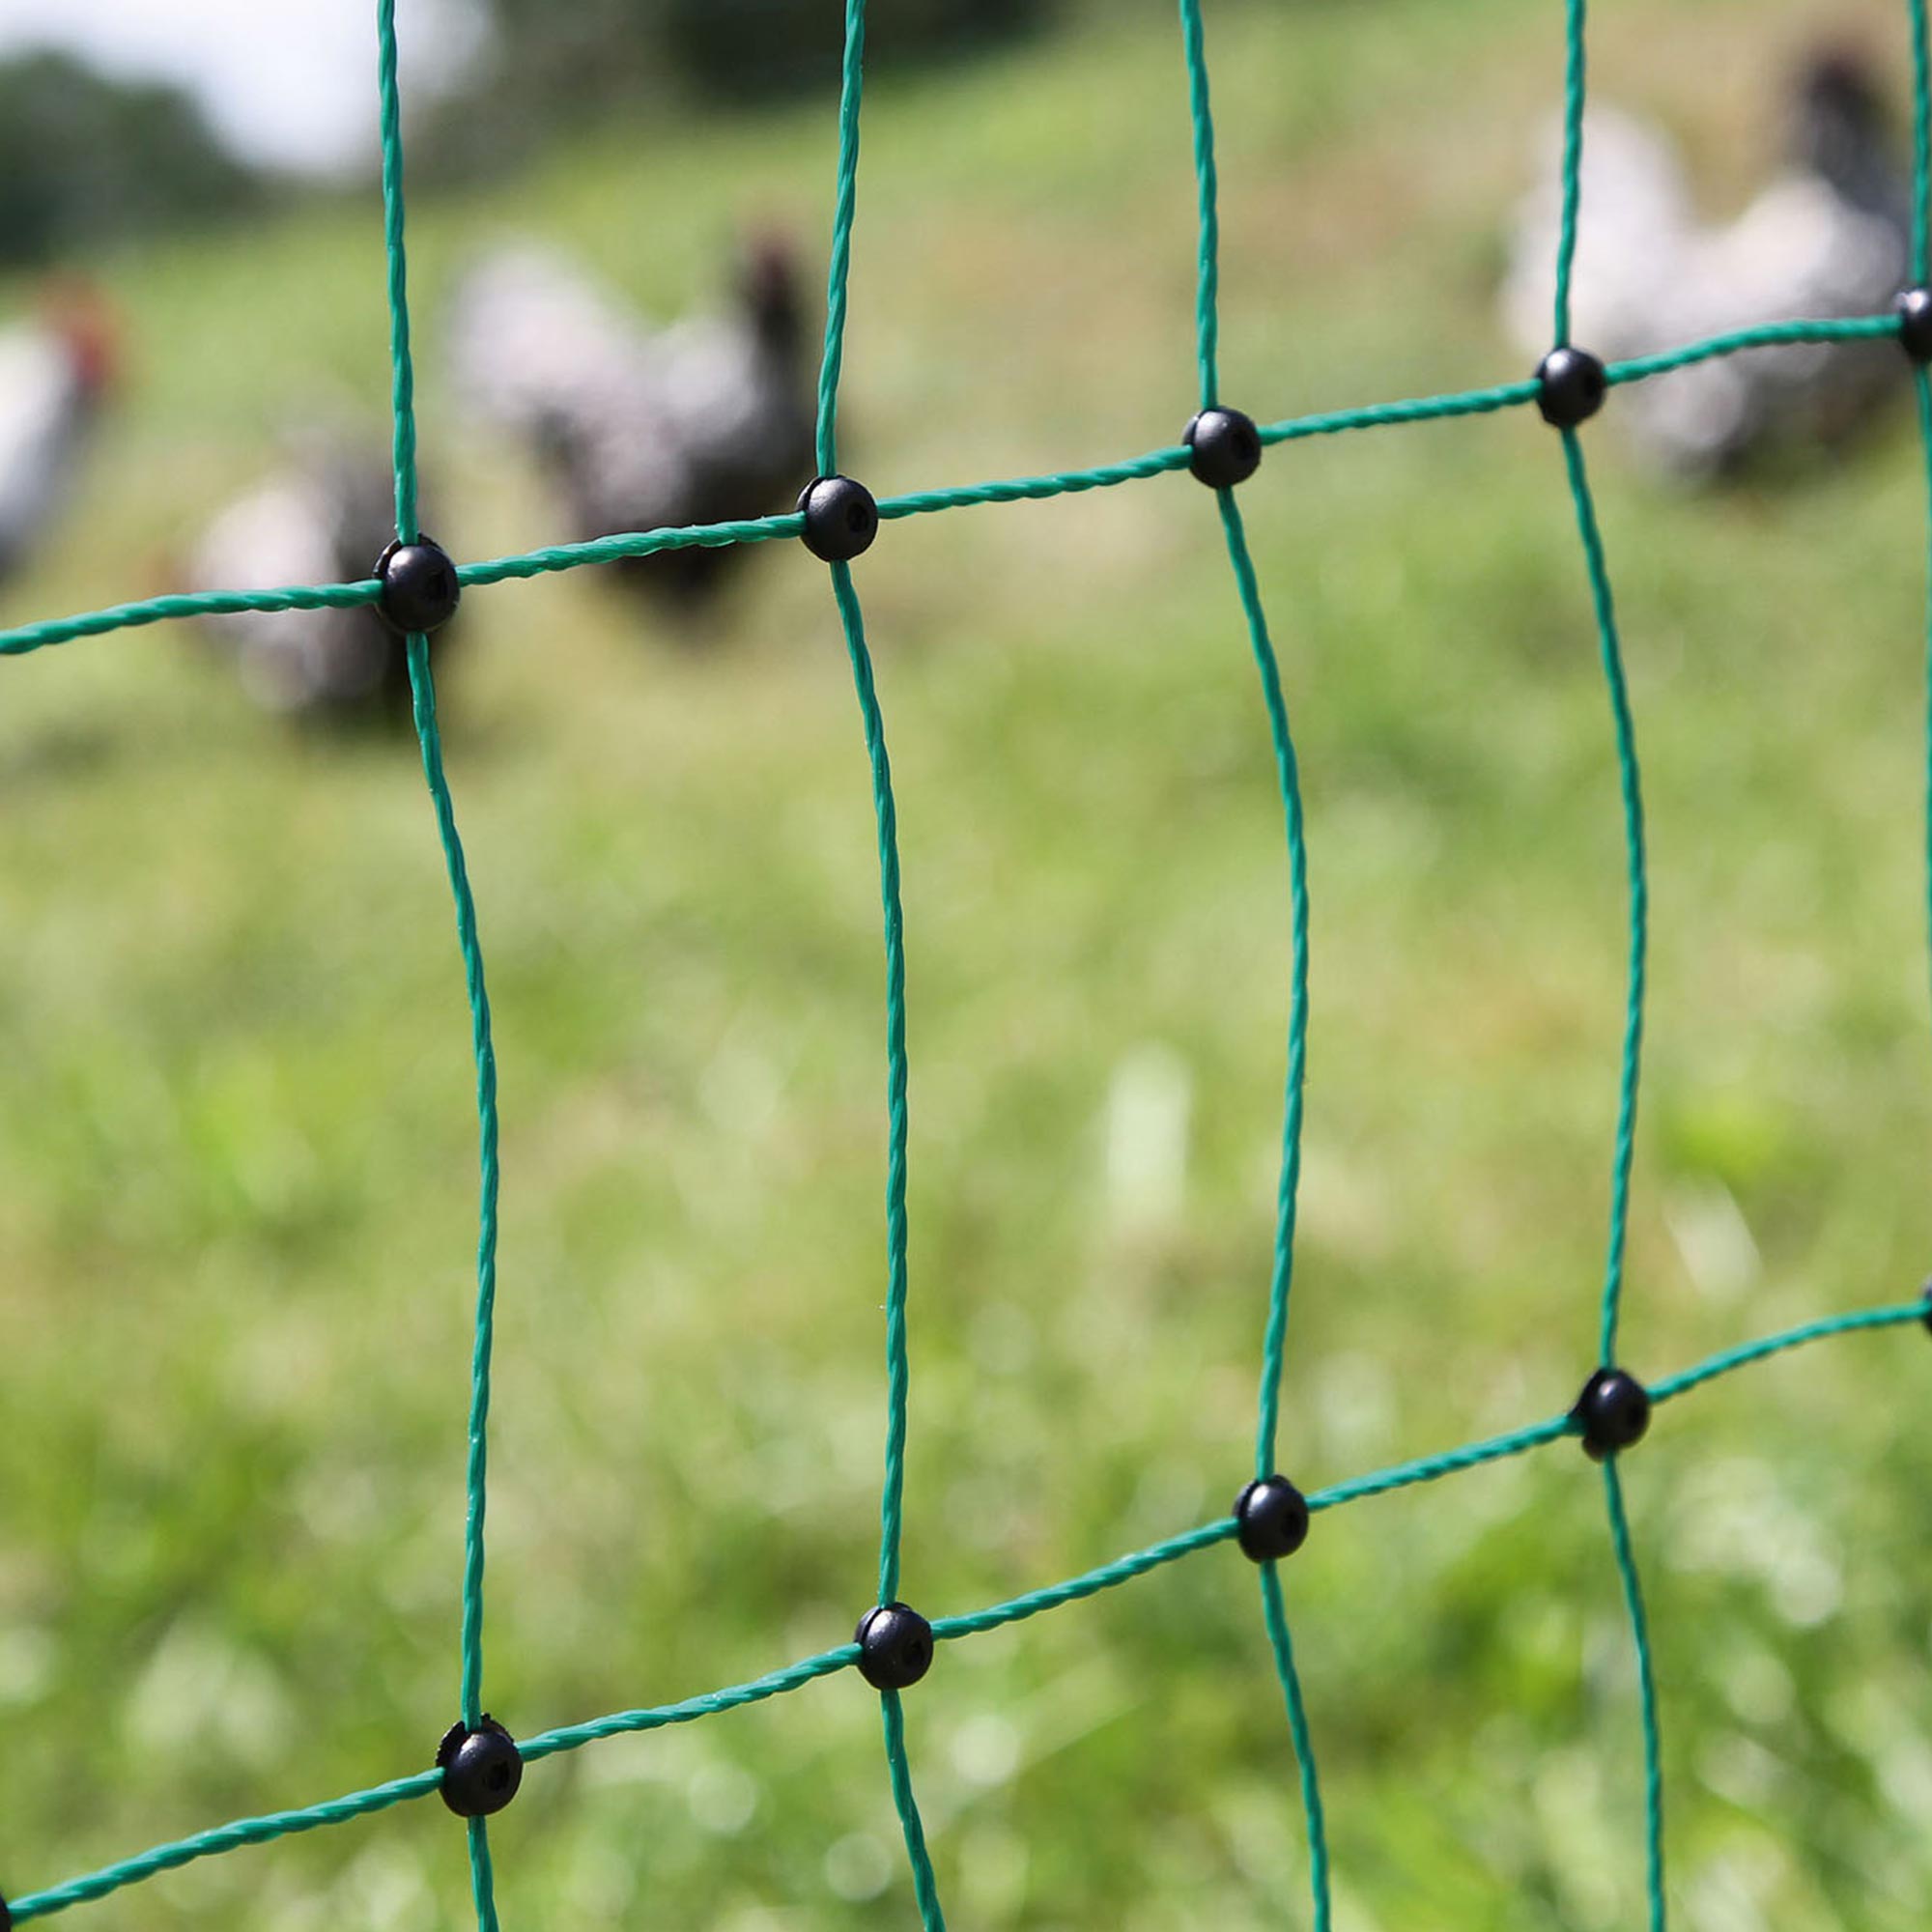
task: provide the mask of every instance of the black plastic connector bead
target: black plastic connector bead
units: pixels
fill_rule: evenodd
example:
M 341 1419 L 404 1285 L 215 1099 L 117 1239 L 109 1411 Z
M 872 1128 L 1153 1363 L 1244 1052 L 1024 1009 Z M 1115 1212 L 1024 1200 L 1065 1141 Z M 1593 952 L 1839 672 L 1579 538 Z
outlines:
M 874 497 L 865 486 L 842 474 L 817 477 L 802 492 L 795 506 L 804 519 L 803 542 L 813 554 L 826 562 L 850 561 L 869 548 L 877 534 L 880 520 Z
M 1894 305 L 1899 319 L 1899 336 L 1902 347 L 1910 359 L 1920 365 L 1932 360 L 1932 288 L 1918 286 L 1902 291 L 1896 298 Z
M 1926 1304 L 1925 1313 L 1921 1319 L 1928 1332 L 1932 1332 L 1932 1280 L 1928 1280 L 1921 1292 L 1921 1300 Z M 0 1927 L 0 1932 L 4 1932 L 4 1927 Z
M 13 1919 L 11 1911 L 4 1897 L 0 1895 L 0 1932 L 12 1932 Z
M 518 1793 L 523 1774 L 523 1761 L 511 1734 L 486 1713 L 472 1731 L 460 1720 L 442 1737 L 435 1761 L 444 1774 L 440 1792 L 446 1806 L 456 1815 L 467 1818 L 491 1815 L 504 1808 Z
M 404 544 L 399 538 L 387 546 L 378 559 L 373 573 L 384 585 L 376 609 L 397 633 L 432 632 L 449 620 L 460 601 L 461 585 L 451 559 L 434 540 L 420 534 L 415 542 Z
M 1238 1522 L 1237 1539 L 1243 1553 L 1256 1563 L 1284 1558 L 1298 1550 L 1306 1540 L 1311 1515 L 1304 1494 L 1288 1479 L 1277 1474 L 1249 1483 L 1236 1498 L 1234 1513 Z
M 1539 385 L 1538 407 L 1546 422 L 1560 429 L 1574 428 L 1595 414 L 1603 405 L 1608 387 L 1605 367 L 1597 356 L 1570 345 L 1551 350 L 1539 365 L 1535 376 Z
M 1264 450 L 1253 419 L 1236 409 L 1216 408 L 1203 411 L 1189 421 L 1181 440 L 1191 452 L 1189 466 L 1193 476 L 1214 489 L 1235 487 L 1255 473 Z
M 861 1619 L 854 1636 L 862 1651 L 857 1665 L 868 1684 L 881 1690 L 906 1689 L 919 1682 L 928 1671 L 934 1657 L 934 1640 L 929 1621 L 903 1604 L 895 1603 L 872 1608 Z
M 1590 1377 L 1570 1414 L 1579 1426 L 1586 1454 L 1599 1462 L 1639 1441 L 1648 1429 L 1652 1406 L 1649 1394 L 1640 1382 L 1621 1369 L 1602 1368 Z

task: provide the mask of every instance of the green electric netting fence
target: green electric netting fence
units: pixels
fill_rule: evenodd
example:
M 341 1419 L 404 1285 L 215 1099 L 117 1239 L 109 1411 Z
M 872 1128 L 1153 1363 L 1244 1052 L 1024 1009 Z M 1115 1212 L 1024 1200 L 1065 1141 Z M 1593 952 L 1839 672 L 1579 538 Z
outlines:
M 1272 1272 L 1266 1302 L 1254 1470 L 1296 1509 L 1290 1546 L 1313 1514 L 1579 1435 L 1600 1459 L 1609 1530 L 1634 1639 L 1644 1760 L 1648 1918 L 1653 1932 L 1666 1925 L 1658 1716 L 1644 1610 L 1615 1453 L 1639 1432 L 1644 1411 L 1762 1358 L 1827 1337 L 1928 1320 L 1924 1297 L 1821 1320 L 1740 1346 L 1625 1395 L 1625 1432 L 1601 1440 L 1581 1408 L 1299 1496 L 1277 1476 L 1278 1398 L 1293 1257 L 1308 1006 L 1308 900 L 1302 810 L 1287 707 L 1233 485 L 1222 485 L 1215 499 L 1269 722 L 1285 816 L 1292 926 L 1285 1113 Z M 451 887 L 471 1018 L 480 1128 L 481 1191 L 462 1595 L 459 1739 L 482 1726 L 485 1497 L 498 1175 L 495 1059 L 476 913 L 443 768 L 426 636 L 407 639 L 414 722 Z M 885 936 L 888 1098 L 886 1347 L 889 1390 L 877 1603 L 896 1604 L 908 1398 L 904 959 L 893 783 L 858 592 L 848 561 L 831 563 L 832 587 L 856 685 L 876 812 Z M 1628 858 L 1629 958 L 1596 1386 L 1614 1367 L 1644 1009 L 1647 890 L 1639 768 L 1605 561 L 1577 427 L 1555 415 L 1596 620 L 1618 761 Z M 987 1609 L 931 1620 L 929 1638 L 950 1643 L 1106 1590 L 1195 1552 L 1236 1541 L 1257 1557 L 1262 1604 L 1299 1772 L 1314 1927 L 1331 1926 L 1330 1881 L 1319 1780 L 1275 1556 L 1236 1513 Z M 0 1927 L 51 1916 L 198 1859 L 351 1819 L 445 1790 L 441 1764 L 345 1797 L 221 1826 L 0 1904 Z M 391 351 L 396 524 L 402 541 L 418 537 L 394 0 L 377 0 L 378 65 Z M 820 476 L 837 475 L 837 408 L 856 196 L 866 19 L 865 0 L 846 0 L 837 192 L 815 445 Z M 0 657 L 173 617 L 375 604 L 384 586 L 374 579 L 327 585 L 169 596 L 0 632 Z M 742 1683 L 655 1709 L 629 1710 L 525 1737 L 513 1746 L 522 1766 L 616 1735 L 688 1722 L 784 1693 L 867 1662 L 854 1640 Z M 1199 197 L 1198 358 L 1203 412 L 1218 408 L 1216 174 L 1200 0 L 1179 0 Z M 806 518 L 795 514 L 611 536 L 459 566 L 464 587 L 678 548 L 802 537 Z M 1113 486 L 1190 468 L 1197 453 L 1185 443 L 1093 469 L 923 492 L 878 501 L 880 520 Z M 1901 314 L 1768 323 L 1606 368 L 1611 387 L 1756 347 L 1908 335 L 1913 316 Z M 1263 425 L 1262 446 L 1382 425 L 1508 410 L 1550 400 L 1540 379 L 1306 416 Z M 1585 78 L 1584 0 L 1567 0 L 1562 210 L 1552 343 L 1569 345 L 1569 293 L 1577 235 Z M 912 1788 L 899 1689 L 880 1690 L 886 1758 L 923 1928 L 938 1932 L 945 1921 Z M 1908 0 L 1915 107 L 1910 280 L 1926 283 L 1932 100 L 1925 0 Z M 486 1818 L 469 1815 L 467 1832 L 479 1927 L 497 1927 Z M 1932 382 L 1917 360 L 1913 373 L 1932 495 Z M 1928 918 L 1932 918 L 1932 698 L 1927 701 Z

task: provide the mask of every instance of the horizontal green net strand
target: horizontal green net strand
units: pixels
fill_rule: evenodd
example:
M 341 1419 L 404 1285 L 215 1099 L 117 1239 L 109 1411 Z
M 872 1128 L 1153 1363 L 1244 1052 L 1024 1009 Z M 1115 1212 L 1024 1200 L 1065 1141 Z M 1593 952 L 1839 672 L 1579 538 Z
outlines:
M 0 631 L 0 656 L 23 655 L 45 647 L 159 622 L 244 612 L 351 607 L 377 602 L 382 587 L 374 579 L 334 584 L 176 593 Z M 799 536 L 802 516 L 789 514 L 611 535 L 458 565 L 458 579 L 467 587 L 537 577 L 689 547 L 724 547 Z M 882 522 L 964 507 L 1048 498 L 1147 479 L 1187 468 L 1188 449 L 1174 444 L 1135 459 L 1085 469 L 890 496 L 877 499 Z M 1258 426 L 1264 444 L 1326 437 L 1352 431 L 1499 412 L 1535 402 L 1539 385 L 1526 380 L 1491 387 L 1298 416 Z M 1671 352 L 1606 365 L 1610 384 L 1641 381 L 1694 362 L 1776 346 L 1897 335 L 1898 318 L 1888 316 L 1776 323 L 1726 332 Z
M 59 1886 L 11 1901 L 15 1921 L 48 1915 L 196 1860 L 357 1817 L 437 1791 L 441 1773 L 431 1769 L 348 1797 L 225 1826 L 147 1852 Z M 859 1655 L 856 1643 L 846 1643 L 763 1676 L 668 1705 L 620 1712 L 520 1739 L 519 1750 L 526 1765 L 607 1739 L 689 1723 L 764 1701 L 854 1666 Z M 1091 1596 L 1233 1539 L 1237 1526 L 1231 1517 L 1201 1526 L 1067 1580 L 978 1611 L 933 1620 L 934 1636 L 948 1640 L 998 1628 Z M 1536 1425 L 1400 1463 L 1309 1492 L 1310 1511 L 1319 1512 L 1440 1479 L 1524 1452 L 1577 1432 L 1566 1413 Z M 1846 1334 L 1919 1324 L 1927 1318 L 1927 1303 L 1921 1299 L 1805 1322 L 1745 1346 L 1721 1351 L 1685 1370 L 1647 1384 L 1659 1404 L 1789 1350 Z

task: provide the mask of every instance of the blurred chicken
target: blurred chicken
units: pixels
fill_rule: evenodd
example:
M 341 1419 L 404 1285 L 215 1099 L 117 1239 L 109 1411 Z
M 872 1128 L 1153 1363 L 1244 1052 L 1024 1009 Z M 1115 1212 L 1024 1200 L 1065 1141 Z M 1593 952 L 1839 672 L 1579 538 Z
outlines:
M 745 252 L 731 314 L 652 329 L 559 257 L 530 247 L 504 251 L 477 265 L 457 289 L 451 310 L 452 359 L 458 385 L 474 409 L 530 447 L 562 496 L 572 537 L 582 540 L 611 533 L 753 517 L 790 508 L 812 472 L 812 422 L 804 298 L 792 251 L 769 238 Z M 740 548 L 687 548 L 635 560 L 626 567 L 641 585 L 688 610 L 714 590 Z
M 220 512 L 200 538 L 188 561 L 185 577 L 197 587 L 248 590 L 366 579 L 395 532 L 391 474 L 381 452 L 314 433 L 293 438 L 285 466 Z M 409 717 L 411 697 L 404 640 L 367 605 L 342 609 L 224 614 L 204 620 L 208 634 L 234 665 L 246 695 L 264 710 L 310 723 L 401 722 Z M 447 631 L 437 631 L 430 641 L 439 668 L 446 651 Z
M 1608 106 L 1590 109 L 1584 126 L 1577 242 L 1572 289 L 1573 340 L 1607 361 L 1653 354 L 1753 323 L 1886 313 L 1905 277 L 1908 190 L 1891 156 L 1881 88 L 1865 63 L 1851 52 L 1814 53 L 1794 77 L 1782 170 L 1732 224 L 1717 228 L 1699 222 L 1679 157 L 1662 133 Z M 1830 443 L 1857 430 L 1906 369 L 1889 341 L 1788 346 L 1708 360 L 1624 389 L 1615 409 L 1646 460 L 1675 474 L 1704 479 L 1734 469 L 1778 437 Z M 1544 157 L 1548 173 L 1520 210 L 1500 303 L 1505 327 L 1527 357 L 1538 358 L 1550 343 L 1553 278 L 1561 207 L 1559 130 Z
M 77 457 L 109 388 L 115 369 L 115 334 L 105 307 L 92 291 L 75 282 L 50 289 L 36 319 L 0 331 L 0 581 L 18 569 L 65 497 Z

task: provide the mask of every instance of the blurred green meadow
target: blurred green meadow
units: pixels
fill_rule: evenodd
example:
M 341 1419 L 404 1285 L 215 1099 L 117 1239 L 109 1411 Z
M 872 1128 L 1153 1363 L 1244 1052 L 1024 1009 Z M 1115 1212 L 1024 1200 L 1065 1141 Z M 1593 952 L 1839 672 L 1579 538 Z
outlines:
M 262 720 L 187 631 L 158 628 L 0 664 L 0 1714 L 9 1774 L 0 1887 L 14 1896 L 227 1817 L 306 1804 L 422 1767 L 454 1711 L 475 1199 L 472 1068 L 447 892 L 412 742 L 292 734 Z M 472 592 L 445 687 L 448 765 L 480 907 L 501 1072 L 504 1179 L 485 1645 L 489 1708 L 518 1732 L 696 1694 L 843 1641 L 873 1591 L 883 1416 L 883 1036 L 875 848 L 859 717 L 823 568 L 776 544 L 749 558 L 716 637 L 692 648 L 591 572 Z M 980 1606 L 1220 1515 L 1248 1472 L 1278 1151 L 1289 922 L 1265 720 L 1210 501 L 1183 475 L 1104 493 L 895 523 L 859 566 L 898 788 L 910 976 L 912 1398 L 903 1594 L 933 1616 Z M 1560 1410 L 1593 1363 L 1623 982 L 1622 843 L 1607 706 L 1553 438 L 1526 412 L 1282 447 L 1242 491 L 1308 792 L 1314 969 L 1304 1197 L 1284 1402 L 1283 1464 L 1310 1488 Z M 1759 493 L 1690 497 L 1635 474 L 1607 417 L 1587 432 L 1629 659 L 1654 849 L 1653 1004 L 1636 1168 L 1624 1350 L 1645 1375 L 1804 1318 L 1909 1297 L 1932 1262 L 1932 1045 L 1922 928 L 1924 490 L 1904 390 L 1894 421 L 1859 454 Z M 1664 1409 L 1625 1475 L 1657 1642 L 1674 1922 L 1700 1932 L 1922 1928 L 1932 1912 L 1928 1343 L 1909 1327 L 1774 1361 Z M 1323 1778 L 1343 1932 L 1606 1932 L 1641 1922 L 1641 1776 L 1632 1662 L 1594 1468 L 1568 1445 L 1323 1516 L 1285 1577 Z M 1179 32 L 1149 6 L 945 73 L 882 79 L 867 98 L 843 419 L 847 465 L 881 494 L 1103 462 L 1171 442 L 1193 407 L 1193 183 Z M 1264 418 L 1514 378 L 1491 314 L 1501 225 L 1561 82 L 1560 8 L 1379 3 L 1208 8 L 1222 181 L 1224 393 Z M 1257 1929 L 1309 1922 L 1295 1774 L 1248 1564 L 1224 1546 L 1085 1604 L 949 1647 L 906 1705 L 912 1762 L 950 1921 L 962 1927 Z M 915 1920 L 868 1690 L 849 1673 L 747 1711 L 545 1761 L 491 1832 L 505 1926 L 901 1927 Z M 312 399 L 383 414 L 386 367 L 379 212 L 366 200 L 105 262 L 134 366 L 56 541 L 0 612 L 12 623 L 135 597 Z M 835 116 L 823 107 L 588 127 L 517 181 L 412 207 L 421 440 L 438 534 L 475 557 L 563 534 L 528 472 L 466 422 L 440 373 L 439 297 L 469 253 L 507 230 L 550 235 L 658 313 L 708 293 L 742 224 L 828 229 Z M 197 1865 L 77 1911 L 76 1926 L 425 1932 L 472 1922 L 462 1832 L 435 1801 Z M 1679 131 L 1718 210 L 1763 173 L 1776 63 L 1825 16 L 1730 0 L 1633 0 L 1593 25 L 1592 84 Z M 1886 51 L 1905 86 L 1904 10 L 1858 0 L 1831 12 Z

